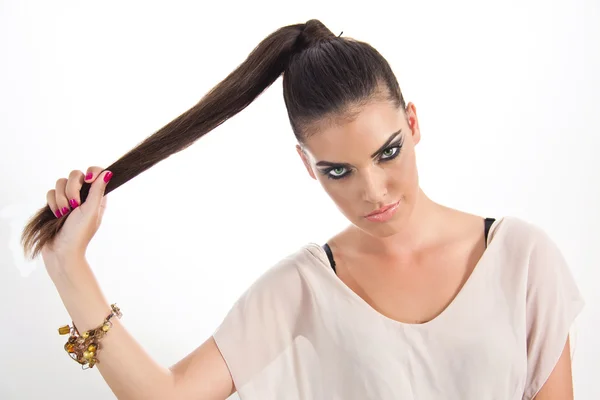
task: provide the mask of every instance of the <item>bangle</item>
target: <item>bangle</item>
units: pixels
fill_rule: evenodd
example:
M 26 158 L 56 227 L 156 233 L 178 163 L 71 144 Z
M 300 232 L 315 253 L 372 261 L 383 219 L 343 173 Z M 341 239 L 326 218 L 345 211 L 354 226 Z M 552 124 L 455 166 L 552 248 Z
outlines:
M 80 334 L 74 323 L 72 327 L 68 325 L 63 326 L 58 329 L 60 335 L 71 334 L 64 346 L 64 348 L 71 358 L 80 364 L 84 370 L 92 368 L 98 363 L 97 356 L 98 351 L 102 348 L 100 341 L 111 328 L 113 326 L 111 320 L 115 316 L 120 319 L 123 316 L 120 310 L 115 304 L 111 304 L 111 313 L 107 316 L 102 324 L 95 329 L 89 330 Z

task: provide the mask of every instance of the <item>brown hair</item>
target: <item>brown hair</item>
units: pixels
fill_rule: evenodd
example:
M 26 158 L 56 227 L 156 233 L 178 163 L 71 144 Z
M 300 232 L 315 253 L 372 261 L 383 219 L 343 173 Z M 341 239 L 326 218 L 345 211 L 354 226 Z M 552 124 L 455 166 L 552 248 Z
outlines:
M 310 125 L 324 118 L 349 114 L 352 106 L 359 105 L 375 97 L 384 96 L 399 107 L 406 107 L 397 80 L 388 63 L 379 52 L 367 43 L 337 36 L 318 20 L 313 19 L 303 24 L 296 24 L 282 27 L 265 38 L 233 72 L 211 90 L 195 105 L 142 142 L 106 169 L 112 171 L 114 175 L 105 190 L 105 195 L 164 159 L 186 148 L 215 128 L 244 109 L 277 79 L 282 73 L 284 99 L 292 129 L 299 143 L 315 130 L 310 131 Z M 65 222 L 66 218 L 57 218 L 47 204 L 35 214 L 24 228 L 21 239 L 25 254 L 32 253 L 30 258 L 35 258 L 46 243 L 52 240 Z M 84 182 L 80 194 L 82 204 L 87 198 L 91 184 Z

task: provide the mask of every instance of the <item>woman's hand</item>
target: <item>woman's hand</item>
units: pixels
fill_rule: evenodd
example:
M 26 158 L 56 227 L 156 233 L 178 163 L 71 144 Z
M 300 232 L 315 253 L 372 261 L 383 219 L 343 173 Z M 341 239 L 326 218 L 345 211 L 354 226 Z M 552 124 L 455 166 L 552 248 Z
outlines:
M 110 171 L 103 171 L 103 167 L 89 167 L 86 174 L 78 170 L 72 171 L 68 178 L 61 178 L 57 180 L 55 188 L 47 192 L 47 204 L 58 218 L 67 218 L 54 240 L 43 247 L 41 254 L 47 266 L 52 262 L 65 260 L 70 257 L 84 257 L 88 244 L 100 226 L 106 205 L 106 199 L 104 195 L 106 185 L 112 176 Z M 80 191 L 84 182 L 91 183 L 89 193 L 84 203 L 80 204 Z

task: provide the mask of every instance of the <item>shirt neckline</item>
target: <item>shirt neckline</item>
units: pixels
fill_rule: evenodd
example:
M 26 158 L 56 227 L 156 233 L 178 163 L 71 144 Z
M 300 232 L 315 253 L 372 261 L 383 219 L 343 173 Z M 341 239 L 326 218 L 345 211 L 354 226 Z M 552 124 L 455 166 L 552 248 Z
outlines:
M 489 253 L 495 250 L 494 241 L 493 239 L 502 225 L 501 222 L 506 218 L 502 217 L 495 220 L 490 228 L 486 248 L 482 255 L 477 262 L 466 281 L 451 302 L 436 316 L 430 320 L 422 323 L 416 323 L 404 322 L 388 317 L 375 309 L 341 280 L 334 272 L 331 267 L 326 252 L 318 243 L 312 242 L 307 245 L 307 249 L 319 262 L 320 266 L 326 268 L 330 277 L 335 281 L 334 285 L 342 290 L 360 306 L 366 309 L 370 313 L 394 325 L 402 327 L 425 328 L 432 326 L 449 317 L 456 305 L 466 294 L 475 283 L 477 276 L 481 274 L 482 266 L 489 257 Z M 316 248 L 316 253 L 310 250 L 310 246 Z

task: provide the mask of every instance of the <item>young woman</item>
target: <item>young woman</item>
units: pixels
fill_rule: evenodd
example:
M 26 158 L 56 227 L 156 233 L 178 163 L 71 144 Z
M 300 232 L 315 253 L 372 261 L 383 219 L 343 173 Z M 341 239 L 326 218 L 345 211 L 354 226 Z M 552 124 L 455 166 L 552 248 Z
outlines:
M 97 366 L 108 384 L 119 399 L 224 399 L 237 390 L 241 399 L 534 399 L 538 400 L 573 398 L 568 331 L 583 302 L 563 257 L 551 239 L 539 228 L 513 217 L 484 218 L 445 207 L 428 198 L 419 185 L 414 151 L 421 135 L 415 104 L 405 103 L 394 74 L 385 59 L 369 44 L 332 34 L 320 21 L 312 20 L 304 24 L 286 26 L 266 37 L 240 66 L 193 107 L 146 140 L 108 168 L 92 167 L 60 179 L 47 195 L 47 203 L 23 231 L 24 250 L 40 253 L 75 326 L 62 329 L 71 335 L 65 349 L 84 366 Z M 216 331 L 198 349 L 169 369 L 156 364 L 119 322 L 120 312 L 106 301 L 85 258 L 86 249 L 101 222 L 106 194 L 155 164 L 186 147 L 245 108 L 283 73 L 284 100 L 297 142 L 297 152 L 310 177 L 318 181 L 349 221 L 348 227 L 323 244 L 308 243 L 266 271 L 238 300 Z

